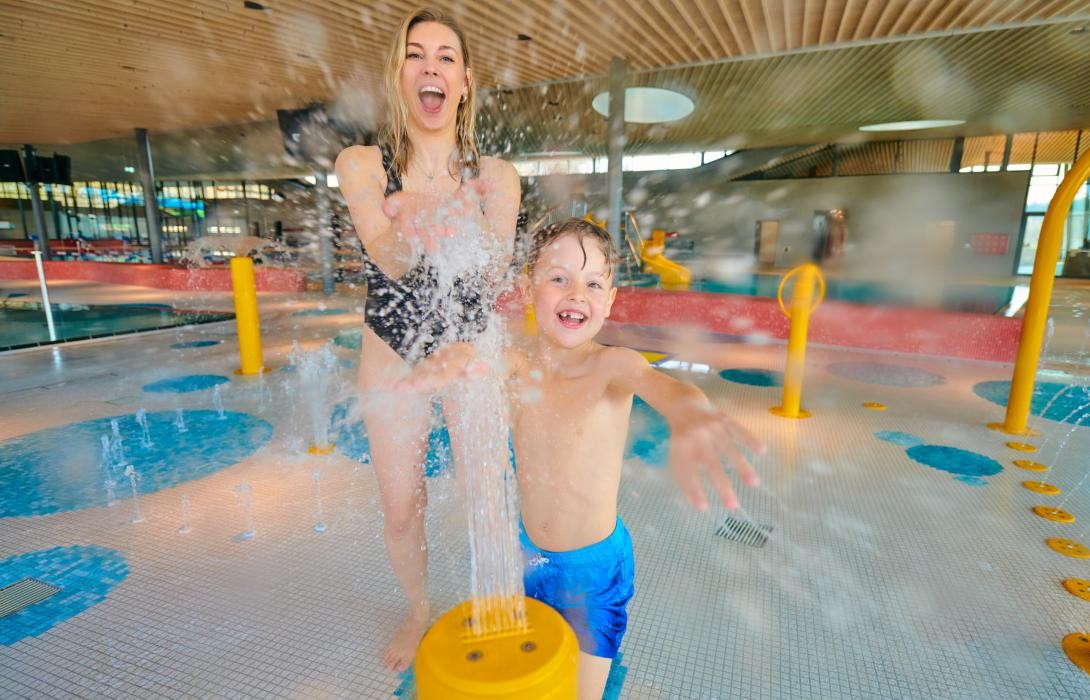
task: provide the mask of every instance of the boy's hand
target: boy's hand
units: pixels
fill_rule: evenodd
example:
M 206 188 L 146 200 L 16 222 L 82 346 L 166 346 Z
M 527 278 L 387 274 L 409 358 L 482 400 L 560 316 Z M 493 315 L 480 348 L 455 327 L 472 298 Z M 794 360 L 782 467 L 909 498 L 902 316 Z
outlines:
M 395 383 L 394 388 L 400 390 L 427 392 L 436 391 L 460 379 L 484 376 L 488 371 L 488 365 L 477 357 L 476 349 L 470 343 L 460 342 L 444 347 L 426 359 L 414 366 L 409 376 Z
M 729 477 L 723 467 L 721 459 L 725 457 L 733 467 L 736 475 L 747 485 L 753 487 L 759 484 L 759 476 L 737 445 L 742 444 L 754 454 L 762 454 L 766 448 L 758 439 L 701 395 L 697 398 L 670 422 L 671 434 L 669 462 L 671 470 L 684 495 L 697 510 L 707 510 L 708 502 L 700 477 L 701 470 L 708 476 L 719 499 L 727 509 L 734 510 L 740 505 Z

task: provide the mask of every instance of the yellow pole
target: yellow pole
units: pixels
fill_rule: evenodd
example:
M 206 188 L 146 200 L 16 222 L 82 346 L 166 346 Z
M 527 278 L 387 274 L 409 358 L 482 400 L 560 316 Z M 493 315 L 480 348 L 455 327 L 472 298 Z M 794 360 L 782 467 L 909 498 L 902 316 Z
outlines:
M 809 315 L 821 300 L 813 303 L 815 280 L 821 280 L 823 290 L 824 284 L 817 266 L 811 263 L 806 263 L 793 270 L 781 280 L 780 291 L 780 305 L 783 310 L 782 294 L 783 288 L 789 278 L 796 274 L 800 275 L 793 288 L 790 311 L 784 310 L 791 322 L 788 341 L 787 358 L 782 405 L 768 409 L 774 414 L 786 418 L 810 418 L 810 412 L 800 408 L 801 393 L 808 328 Z
M 230 262 L 241 366 L 235 373 L 244 375 L 260 373 L 263 369 L 259 320 L 253 262 L 249 257 L 235 256 Z
M 1059 186 L 1048 207 L 1040 232 L 1028 297 L 1004 420 L 1003 424 L 991 423 L 989 427 L 1013 435 L 1026 435 L 1032 432 L 1027 426 L 1034 384 L 1041 351 L 1055 275 L 1055 267 L 1059 258 L 1063 227 L 1077 192 L 1090 175 L 1090 151 L 1076 161 Z

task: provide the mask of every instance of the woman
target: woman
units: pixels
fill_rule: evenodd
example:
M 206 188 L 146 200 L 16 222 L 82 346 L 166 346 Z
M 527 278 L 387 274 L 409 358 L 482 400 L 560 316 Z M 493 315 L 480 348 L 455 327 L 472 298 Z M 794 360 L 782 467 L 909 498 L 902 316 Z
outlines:
M 391 116 L 385 144 L 380 147 L 351 146 L 339 155 L 335 170 L 356 230 L 365 248 L 364 271 L 368 286 L 358 384 L 362 393 L 387 387 L 394 378 L 407 374 L 409 366 L 451 340 L 471 338 L 488 321 L 490 298 L 480 293 L 480 280 L 458 280 L 452 302 L 437 298 L 441 270 L 429 263 L 429 256 L 447 237 L 460 235 L 448 224 L 452 219 L 481 232 L 497 249 L 511 251 L 520 199 L 519 179 L 513 167 L 504 161 L 479 155 L 474 132 L 476 94 L 469 52 L 463 32 L 453 19 L 439 11 L 423 9 L 411 13 L 401 25 L 390 54 L 385 76 Z M 423 466 L 431 417 L 430 398 L 407 395 L 379 406 L 362 407 L 384 511 L 384 535 L 389 560 L 410 607 L 405 620 L 385 651 L 383 661 L 392 671 L 406 670 L 428 625 L 430 611 L 427 595 L 427 547 L 424 529 L 425 492 Z M 479 276 L 500 280 L 509 261 L 501 254 Z M 451 427 L 458 407 L 448 400 L 443 407 Z M 459 435 L 452 429 L 453 454 L 459 454 Z

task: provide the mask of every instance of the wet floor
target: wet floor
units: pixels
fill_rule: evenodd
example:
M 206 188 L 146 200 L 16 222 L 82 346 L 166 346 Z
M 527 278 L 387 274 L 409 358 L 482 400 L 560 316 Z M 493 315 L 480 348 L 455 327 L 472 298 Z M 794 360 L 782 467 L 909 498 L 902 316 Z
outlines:
M 1001 419 L 1009 365 L 813 346 L 808 353 L 802 405 L 814 416 L 794 421 L 770 414 L 782 391 L 784 345 L 669 338 L 633 327 L 609 329 L 603 339 L 638 347 L 677 376 L 697 383 L 770 446 L 759 461 L 762 488 L 741 491 L 744 515 L 696 514 L 681 503 L 664 464 L 668 432 L 650 408 L 636 406 L 619 507 L 635 542 L 637 573 L 629 629 L 613 671 L 610 694 L 624 698 L 723 698 L 1090 697 L 1090 680 L 1060 649 L 1065 635 L 1090 629 L 1090 603 L 1065 591 L 1061 581 L 1090 578 L 1090 562 L 1049 549 L 1044 540 L 1060 536 L 1090 545 L 1086 347 L 1078 344 L 1085 308 L 1077 298 L 1056 311 L 1067 315 L 1039 383 L 1031 453 L 1017 450 L 985 424 Z M 0 358 L 0 469 L 6 488 L 0 525 L 0 587 L 31 577 L 59 586 L 60 592 L 0 621 L 0 684 L 13 696 L 90 696 L 405 697 L 412 680 L 382 670 L 377 657 L 404 610 L 383 550 L 381 514 L 364 434 L 346 409 L 357 355 L 360 299 L 311 295 L 261 295 L 266 376 L 240 377 L 233 323 L 220 323 L 9 353 Z M 464 520 L 438 430 L 428 484 L 432 598 L 438 611 L 452 606 L 469 593 Z M 340 420 L 330 435 L 339 448 L 327 457 L 306 454 L 309 424 L 290 353 L 293 339 L 308 349 L 334 338 L 337 360 L 328 410 Z M 156 303 L 176 294 L 72 282 L 66 292 L 85 301 Z M 111 441 L 113 419 L 136 476 L 117 473 L 109 494 L 101 438 Z M 230 298 L 206 293 L 185 301 L 192 309 L 229 310 Z M 1042 505 L 1075 515 L 1073 524 L 1044 519 L 1030 509 Z M 1056 486 L 1052 496 L 1023 487 L 1031 480 Z M 144 408 L 148 434 L 134 418 Z

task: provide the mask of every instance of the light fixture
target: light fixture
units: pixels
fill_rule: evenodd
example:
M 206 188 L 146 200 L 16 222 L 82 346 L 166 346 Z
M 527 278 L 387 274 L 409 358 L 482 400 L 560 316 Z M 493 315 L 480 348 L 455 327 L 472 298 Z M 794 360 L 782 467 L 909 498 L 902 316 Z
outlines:
M 668 89 L 649 87 L 630 87 L 625 89 L 625 107 L 624 114 L 626 122 L 647 124 L 671 122 L 687 117 L 695 108 L 693 100 L 682 94 Z M 592 101 L 593 109 L 604 116 L 609 116 L 609 91 L 596 95 Z
M 960 125 L 965 123 L 965 120 L 959 119 L 932 119 L 930 120 L 917 120 L 893 122 L 865 125 L 858 128 L 859 131 L 875 132 L 894 131 L 905 131 L 929 129 L 947 127 Z
M 125 167 L 124 165 L 124 172 L 127 173 L 135 173 L 135 167 L 126 165 Z

